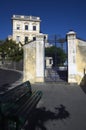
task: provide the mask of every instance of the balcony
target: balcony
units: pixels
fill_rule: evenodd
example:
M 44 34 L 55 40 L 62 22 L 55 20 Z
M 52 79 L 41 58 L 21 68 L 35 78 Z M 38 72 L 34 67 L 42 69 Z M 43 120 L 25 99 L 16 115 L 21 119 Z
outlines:
M 18 20 L 16 19 L 20 20 L 24 20 L 29 21 L 27 20 L 34 21 L 40 21 L 40 17 L 30 16 L 17 15 L 13 15 L 12 19 L 14 19 Z

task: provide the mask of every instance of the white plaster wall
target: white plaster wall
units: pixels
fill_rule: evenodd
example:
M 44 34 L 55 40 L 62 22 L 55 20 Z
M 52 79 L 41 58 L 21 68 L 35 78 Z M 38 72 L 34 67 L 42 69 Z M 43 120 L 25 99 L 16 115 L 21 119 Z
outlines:
M 68 48 L 68 82 L 71 83 L 77 83 L 77 78 L 76 80 L 77 73 L 76 60 L 76 33 L 72 31 L 71 30 L 68 34 L 67 32 L 67 36 Z
M 37 36 L 36 47 L 36 79 L 44 82 L 44 65 L 45 67 L 44 62 L 44 57 L 45 59 L 44 54 L 45 50 L 43 49 L 45 49 L 44 42 L 44 35 L 39 35 Z

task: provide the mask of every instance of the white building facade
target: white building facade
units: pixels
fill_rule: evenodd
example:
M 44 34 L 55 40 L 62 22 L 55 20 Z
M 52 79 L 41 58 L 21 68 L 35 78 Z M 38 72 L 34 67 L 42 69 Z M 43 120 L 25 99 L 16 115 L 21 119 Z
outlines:
M 41 23 L 40 17 L 29 16 L 17 15 L 13 15 L 12 19 L 13 27 L 12 31 L 13 31 L 12 37 L 14 38 L 12 39 L 18 43 L 21 42 L 23 44 L 30 42 L 28 41 L 36 40 L 36 35 L 39 35 L 43 33 L 40 33 L 40 21 Z
M 43 37 L 42 41 L 46 41 L 44 43 L 44 47 L 47 48 L 47 47 L 51 47 L 52 45 L 47 42 L 48 36 L 47 34 L 44 34 L 40 32 L 41 28 L 40 30 L 40 25 L 41 21 L 40 17 L 29 16 L 21 15 L 13 15 L 12 18 L 12 37 L 11 35 L 9 36 L 8 37 L 9 41 L 11 39 L 15 41 L 17 43 L 21 43 L 23 45 L 27 44 L 29 42 L 37 41 L 37 42 L 41 41 L 37 38 L 39 37 Z M 47 67 L 51 67 L 53 63 L 49 62 L 51 61 L 51 58 L 53 62 L 53 59 L 50 57 L 46 57 L 48 58 L 45 58 L 46 65 Z

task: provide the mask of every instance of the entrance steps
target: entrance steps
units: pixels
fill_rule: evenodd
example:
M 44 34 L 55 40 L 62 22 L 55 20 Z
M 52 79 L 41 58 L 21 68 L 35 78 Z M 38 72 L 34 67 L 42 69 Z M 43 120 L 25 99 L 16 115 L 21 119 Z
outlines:
M 46 71 L 45 76 L 45 81 L 47 82 L 51 81 L 49 82 L 66 82 L 67 80 L 66 81 L 67 77 L 64 75 L 64 71 L 63 74 L 61 70 L 61 72 L 56 69 L 51 69 L 50 68 L 46 69 L 45 73 Z

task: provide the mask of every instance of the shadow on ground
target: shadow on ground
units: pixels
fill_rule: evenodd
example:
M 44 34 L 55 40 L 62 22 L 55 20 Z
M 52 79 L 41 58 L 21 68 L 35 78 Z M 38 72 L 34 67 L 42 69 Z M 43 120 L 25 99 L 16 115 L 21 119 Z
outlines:
M 54 110 L 55 108 L 55 112 L 49 111 L 51 110 L 46 110 L 46 108 L 45 107 L 36 109 L 34 112 L 33 116 L 31 117 L 34 117 L 30 119 L 30 121 L 29 125 L 27 125 L 25 126 L 25 130 L 29 130 L 27 129 L 34 130 L 47 130 L 46 125 L 45 127 L 45 123 L 48 121 L 57 120 L 62 120 L 70 117 L 70 113 L 66 110 L 65 106 L 61 104 L 59 107 L 55 107 Z
M 58 70 L 57 72 L 59 75 L 60 79 L 65 80 L 63 81 L 67 81 L 68 77 L 68 73 L 67 70 L 63 70 L 63 71 Z
M 84 92 L 86 95 L 86 74 L 85 74 L 80 83 L 80 86 L 81 88 Z

